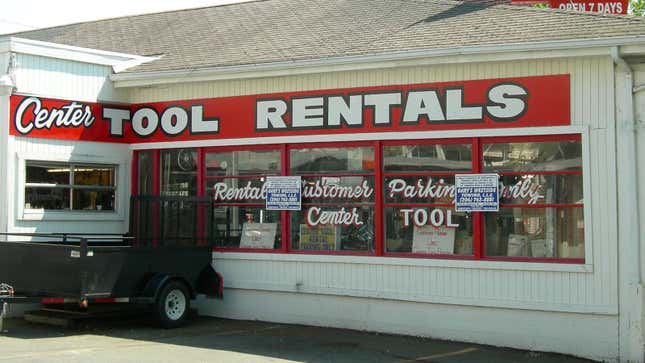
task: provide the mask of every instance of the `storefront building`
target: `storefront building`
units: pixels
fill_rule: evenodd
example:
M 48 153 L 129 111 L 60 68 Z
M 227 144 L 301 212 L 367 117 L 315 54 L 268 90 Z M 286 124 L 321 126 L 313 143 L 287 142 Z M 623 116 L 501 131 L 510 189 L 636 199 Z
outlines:
M 213 261 L 225 279 L 225 300 L 198 299 L 199 311 L 205 315 L 337 327 L 432 337 L 571 354 L 605 361 L 644 362 L 641 228 L 643 157 L 641 123 L 645 74 L 645 22 L 639 19 L 500 5 L 434 1 L 387 1 L 309 2 L 271 0 L 99 21 L 0 37 L 0 104 L 2 159 L 0 163 L 0 228 L 12 232 L 128 232 L 155 243 L 196 241 L 214 246 Z M 455 206 L 462 176 L 496 176 L 498 207 L 487 211 L 465 211 Z M 299 181 L 300 186 L 283 200 L 290 208 L 271 208 L 272 183 L 277 180 Z M 376 25 L 376 14 L 391 14 Z

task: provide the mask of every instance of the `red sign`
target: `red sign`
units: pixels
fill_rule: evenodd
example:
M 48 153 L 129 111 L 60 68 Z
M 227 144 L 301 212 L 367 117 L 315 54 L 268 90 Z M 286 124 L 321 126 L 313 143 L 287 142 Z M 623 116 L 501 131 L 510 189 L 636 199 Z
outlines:
M 58 139 L 132 143 L 219 139 L 232 139 L 298 135 L 426 131 L 570 125 L 570 82 L 569 75 L 543 76 L 390 86 L 353 88 L 231 97 L 126 105 L 115 105 L 58 100 L 16 95 L 11 96 L 11 135 Z
M 606 14 L 620 14 L 624 15 L 627 14 L 628 6 L 628 0 L 549 0 L 550 7 L 559 9 Z

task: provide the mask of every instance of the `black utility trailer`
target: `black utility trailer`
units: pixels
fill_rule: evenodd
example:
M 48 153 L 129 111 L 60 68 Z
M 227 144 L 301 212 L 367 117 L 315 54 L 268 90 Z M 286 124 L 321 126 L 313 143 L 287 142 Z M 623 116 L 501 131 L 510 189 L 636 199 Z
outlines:
M 85 307 L 94 302 L 126 302 L 147 305 L 152 308 L 162 326 L 170 328 L 178 326 L 184 322 L 190 306 L 190 300 L 201 294 L 222 298 L 222 278 L 212 267 L 212 247 L 208 245 L 201 246 L 196 243 L 176 243 L 166 240 L 161 244 L 156 241 L 143 242 L 127 235 L 111 235 L 107 234 L 93 235 L 84 234 L 36 233 L 29 234 L 3 233 L 0 237 L 0 283 L 6 284 L 0 295 L 0 308 L 6 303 L 35 302 L 75 302 Z

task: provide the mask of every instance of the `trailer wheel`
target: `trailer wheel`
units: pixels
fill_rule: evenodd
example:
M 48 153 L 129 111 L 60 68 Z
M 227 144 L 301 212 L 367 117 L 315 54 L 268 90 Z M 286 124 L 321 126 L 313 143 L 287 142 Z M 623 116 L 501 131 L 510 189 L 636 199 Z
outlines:
M 174 328 L 180 326 L 185 322 L 190 306 L 190 297 L 185 284 L 177 281 L 171 281 L 164 286 L 160 293 L 155 306 L 156 314 L 160 324 L 165 328 Z

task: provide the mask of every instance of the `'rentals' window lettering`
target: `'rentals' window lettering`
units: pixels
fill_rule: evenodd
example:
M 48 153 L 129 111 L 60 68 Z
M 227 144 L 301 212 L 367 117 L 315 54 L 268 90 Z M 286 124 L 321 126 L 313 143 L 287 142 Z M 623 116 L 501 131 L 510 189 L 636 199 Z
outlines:
M 374 148 L 370 146 L 341 146 L 335 147 L 294 148 L 290 150 L 290 175 L 302 175 L 302 210 L 298 212 L 290 212 L 291 234 L 290 249 L 304 251 L 340 251 L 365 252 L 374 250 L 374 222 L 375 212 L 374 203 L 375 199 L 374 180 Z
M 281 232 L 281 216 L 280 211 L 270 211 L 265 208 L 266 193 L 265 188 L 266 176 L 280 175 L 281 167 L 281 155 L 280 150 L 270 149 L 255 150 L 206 151 L 204 158 L 204 177 L 205 189 L 213 203 L 212 213 L 206 231 L 208 238 L 213 241 L 217 247 L 226 248 L 269 249 L 280 248 L 282 239 Z
M 108 165 L 61 163 L 42 161 L 26 161 L 25 170 L 26 174 L 25 187 L 25 209 L 79 211 L 115 211 L 116 182 L 116 166 Z

